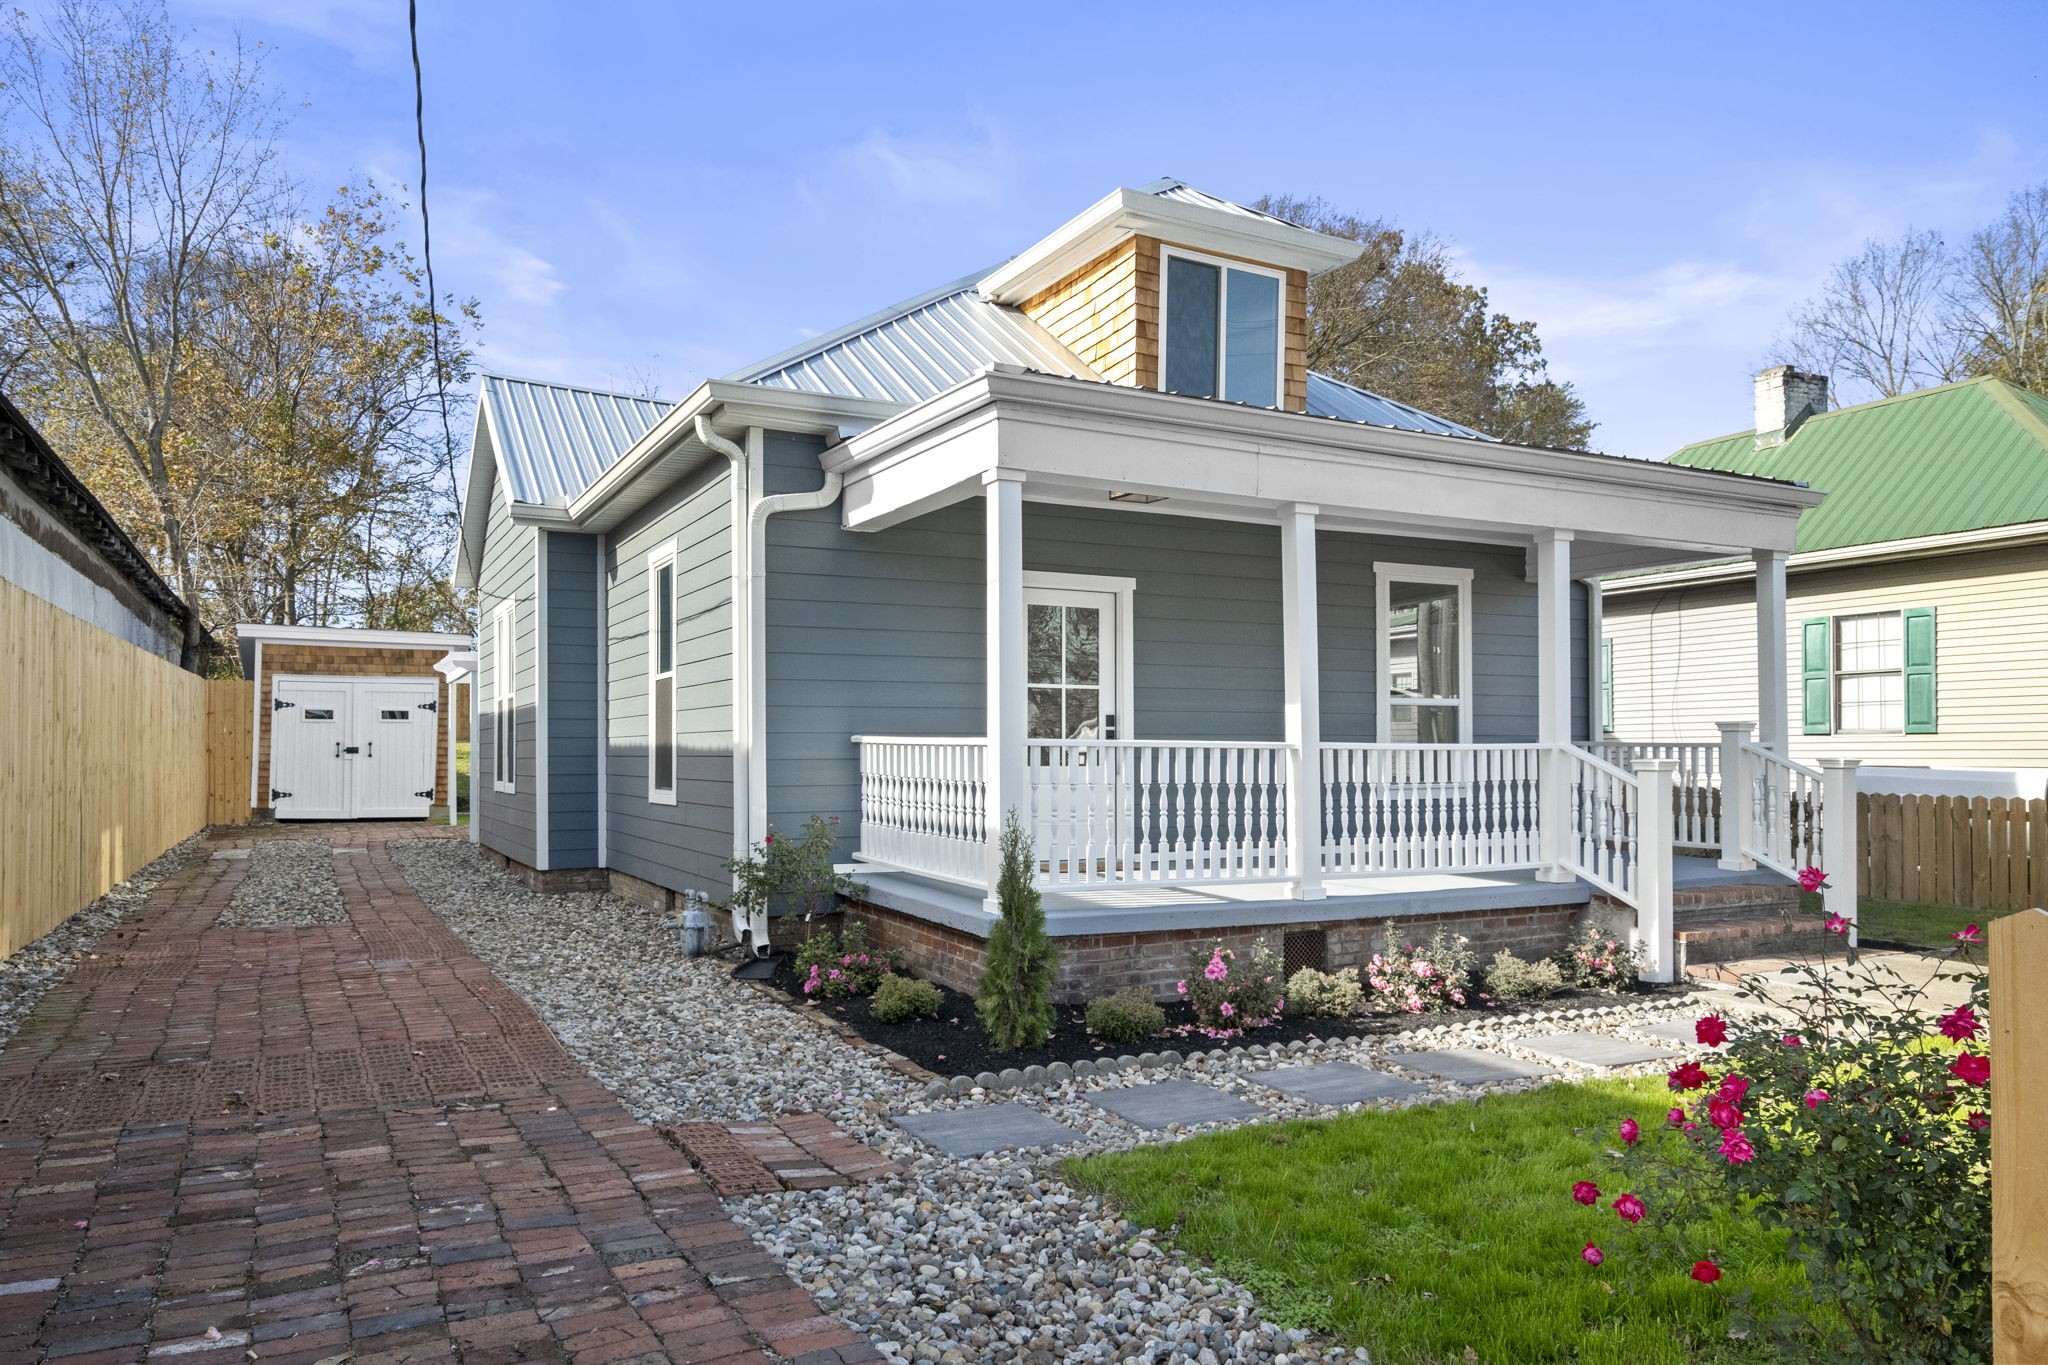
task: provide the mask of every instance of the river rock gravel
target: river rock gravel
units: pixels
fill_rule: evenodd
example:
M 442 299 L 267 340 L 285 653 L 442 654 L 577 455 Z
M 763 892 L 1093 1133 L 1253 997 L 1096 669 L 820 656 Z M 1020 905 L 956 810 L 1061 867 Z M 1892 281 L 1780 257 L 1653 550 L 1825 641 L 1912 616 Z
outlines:
M 683 958 L 661 913 L 606 894 L 535 894 L 458 842 L 395 843 L 392 854 L 430 906 L 540 1012 L 577 1059 L 645 1120 L 754 1120 L 794 1110 L 819 1110 L 904 1166 L 901 1175 L 842 1188 L 731 1199 L 726 1207 L 827 1310 L 863 1331 L 883 1355 L 902 1361 L 1258 1362 L 1369 1361 L 1369 1354 L 1265 1321 L 1242 1286 L 1164 1246 L 1161 1231 L 1128 1224 L 1110 1205 L 1062 1179 L 1062 1158 L 1181 1139 L 1228 1124 L 1142 1131 L 1091 1102 L 1106 1090 L 1167 1079 L 1196 1080 L 1259 1105 L 1257 1123 L 1338 1113 L 1263 1085 L 1260 1074 L 1284 1066 L 1341 1059 L 1402 1074 L 1424 1087 L 1410 1097 L 1358 1107 L 1389 1108 L 1533 1088 L 1535 1079 L 1474 1088 L 1399 1069 L 1400 1054 L 1428 1048 L 1472 1048 L 1542 1061 L 1564 1078 L 1659 1071 L 1685 1054 L 1616 1070 L 1583 1068 L 1539 1057 L 1513 1039 L 1580 1029 L 1625 1036 L 1677 1014 L 1670 999 L 1557 1011 L 1523 1010 L 1390 1036 L 1294 1042 L 1108 1062 L 1040 1086 L 966 1088 L 914 1083 L 794 1010 L 731 978 L 729 961 Z M 909 1138 L 888 1115 L 1011 1102 L 1033 1107 L 1081 1134 L 1065 1147 L 963 1159 L 945 1156 Z
M 268 839 L 254 845 L 249 854 L 249 870 L 214 923 L 222 927 L 257 928 L 309 927 L 337 923 L 346 918 L 346 911 L 334 873 L 334 848 L 328 841 L 308 839 Z
M 196 852 L 204 835 L 195 835 L 169 849 L 106 894 L 0 962 L 0 1048 L 13 1037 L 47 991 L 67 977 L 94 953 L 101 941 L 147 900 L 157 885 L 178 870 Z

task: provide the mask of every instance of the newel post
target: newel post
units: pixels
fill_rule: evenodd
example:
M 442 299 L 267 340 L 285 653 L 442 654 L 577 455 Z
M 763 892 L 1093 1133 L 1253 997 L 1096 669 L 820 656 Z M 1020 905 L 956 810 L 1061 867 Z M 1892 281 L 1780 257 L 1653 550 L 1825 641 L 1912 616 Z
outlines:
M 1858 902 L 1862 853 L 1858 812 L 1856 771 L 1860 760 L 1825 758 L 1818 762 L 1822 772 L 1820 847 L 1821 866 L 1829 881 L 1823 896 L 1823 910 L 1832 915 L 1838 915 L 1849 922 L 1848 944 L 1858 944 Z
M 1670 816 L 1678 764 L 1674 758 L 1638 759 L 1634 771 L 1639 784 L 1636 838 L 1637 857 L 1636 880 L 1637 937 L 1645 952 L 1639 975 L 1645 982 L 1666 983 L 1675 980 L 1676 964 L 1673 900 L 1673 822 Z
M 1750 833 L 1753 820 L 1753 778 L 1742 746 L 1749 740 L 1754 725 L 1750 721 L 1716 722 L 1720 735 L 1721 810 L 1720 815 L 1720 869 L 1741 871 L 1754 870 L 1755 862 L 1744 854 L 1744 843 Z

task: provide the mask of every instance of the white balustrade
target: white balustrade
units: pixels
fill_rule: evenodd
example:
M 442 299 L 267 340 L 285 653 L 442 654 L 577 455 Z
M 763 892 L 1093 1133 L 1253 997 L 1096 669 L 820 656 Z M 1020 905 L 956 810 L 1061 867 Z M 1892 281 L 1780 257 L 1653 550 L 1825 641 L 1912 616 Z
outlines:
M 1064 887 L 1279 879 L 1288 875 L 1286 830 L 1288 746 L 1283 744 L 1128 741 L 1034 741 L 1027 745 L 1028 817 L 1043 886 Z
M 1802 868 L 1822 865 L 1822 772 L 1747 741 L 1738 747 L 1747 771 L 1749 795 L 1747 828 L 1741 842 L 1741 853 L 1787 877 L 1796 877 Z M 1843 817 L 1853 824 L 1853 796 Z M 1853 831 L 1847 841 L 1853 844 Z
M 1585 746 L 1590 752 L 1632 775 L 1640 759 L 1667 759 L 1675 761 L 1673 812 L 1673 846 L 1694 849 L 1720 848 L 1722 843 L 1720 749 L 1718 742 L 1649 742 L 1603 741 Z
M 858 736 L 861 822 L 859 844 L 862 860 L 977 885 L 982 883 L 986 847 L 998 831 L 987 816 L 986 741 L 980 737 L 950 738 Z
M 1562 766 L 1568 786 L 1565 856 L 1568 870 L 1634 906 L 1638 901 L 1641 862 L 1641 783 L 1621 768 L 1576 746 L 1567 746 Z
M 1534 744 L 1474 745 L 1323 744 L 1321 756 L 1323 870 L 1327 874 L 1527 868 L 1538 865 L 1539 797 L 1545 746 Z

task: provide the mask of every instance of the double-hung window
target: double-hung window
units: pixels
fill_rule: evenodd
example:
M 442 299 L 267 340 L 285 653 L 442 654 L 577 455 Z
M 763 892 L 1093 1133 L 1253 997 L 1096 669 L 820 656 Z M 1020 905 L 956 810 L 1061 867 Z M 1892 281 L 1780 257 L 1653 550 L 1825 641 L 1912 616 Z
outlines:
M 516 737 L 517 695 L 516 602 L 507 601 L 498 605 L 493 612 L 491 649 L 492 687 L 493 787 L 496 792 L 510 793 L 516 791 Z
M 1285 280 L 1280 272 L 1203 256 L 1170 247 L 1163 249 L 1162 388 L 1170 392 L 1278 408 L 1283 390 L 1282 302 Z
M 1937 732 L 1935 608 L 1909 607 L 1903 609 L 1807 618 L 1800 626 L 1801 716 L 1803 734 L 1929 734 Z
M 1381 743 L 1463 743 L 1471 740 L 1471 570 L 1378 562 L 1374 567 L 1379 633 L 1377 656 L 1377 736 Z
M 672 542 L 649 555 L 648 589 L 650 696 L 650 745 L 649 800 L 657 803 L 674 804 L 676 800 L 675 595 L 675 550 Z

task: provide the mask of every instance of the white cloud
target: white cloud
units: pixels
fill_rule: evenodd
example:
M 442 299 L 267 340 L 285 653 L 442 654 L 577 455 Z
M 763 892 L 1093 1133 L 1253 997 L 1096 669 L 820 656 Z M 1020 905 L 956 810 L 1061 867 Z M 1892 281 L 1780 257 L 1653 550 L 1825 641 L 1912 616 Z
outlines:
M 504 217 L 499 197 L 489 191 L 466 189 L 438 189 L 434 194 L 437 268 L 453 279 L 456 271 L 488 305 L 542 308 L 549 306 L 568 288 L 553 262 L 522 244 L 496 224 Z
M 835 188 L 848 184 L 911 203 L 945 207 L 993 207 L 1001 200 L 1013 151 L 997 129 L 983 124 L 973 138 L 909 139 L 878 129 L 830 154 L 824 185 L 807 182 L 799 189 L 808 198 L 824 198 Z
M 406 36 L 402 7 L 394 0 L 281 0 L 183 0 L 180 12 L 222 20 L 298 32 L 364 56 L 379 55 L 404 48 Z

